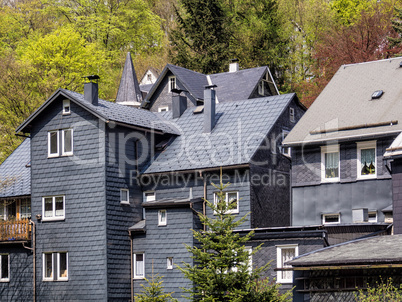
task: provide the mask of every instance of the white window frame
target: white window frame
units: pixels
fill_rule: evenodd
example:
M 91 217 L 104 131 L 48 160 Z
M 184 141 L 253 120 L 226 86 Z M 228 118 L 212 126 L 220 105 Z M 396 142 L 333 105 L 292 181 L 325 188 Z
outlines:
M 368 222 L 374 223 L 378 222 L 378 214 L 376 210 L 372 210 L 374 211 L 368 211 Z M 375 217 L 370 219 L 370 214 L 373 215 L 374 213 Z
M 277 274 L 277 278 L 276 282 L 279 283 L 293 283 L 293 276 L 293 272 L 290 274 L 288 274 L 292 276 L 291 278 L 283 278 L 283 273 L 284 271 L 279 270 L 281 269 L 290 267 L 292 266 L 285 266 L 283 263 L 283 255 L 282 251 L 286 249 L 293 249 L 295 250 L 295 254 L 294 258 L 298 256 L 299 255 L 298 246 L 297 244 L 290 244 L 288 245 L 277 245 L 277 270 L 278 268 Z
M 3 282 L 10 282 L 10 254 L 0 254 L 0 283 Z M 3 268 L 2 270 L 2 268 L 4 264 L 4 260 L 7 256 L 7 273 L 8 275 L 5 279 L 2 275 Z
M 294 124 L 295 120 L 295 109 L 293 107 L 289 107 L 289 118 L 290 122 L 293 122 Z
M 228 191 L 223 193 L 225 193 L 225 200 L 227 207 L 229 202 L 228 198 L 228 194 L 236 194 L 237 203 L 237 207 L 234 209 L 232 209 L 225 212 L 228 214 L 240 213 L 239 212 L 239 192 L 237 191 Z M 214 204 L 217 205 L 218 199 L 218 192 L 214 193 Z
M 65 220 L 65 195 L 56 195 L 54 196 L 46 196 L 42 197 L 42 221 L 56 221 Z M 53 215 L 50 217 L 45 217 L 45 199 L 48 198 L 52 198 L 52 211 Z M 58 197 L 62 197 L 63 199 L 63 215 L 61 216 L 56 216 L 56 198 Z
M 69 260 L 68 256 L 68 252 L 43 252 L 42 255 L 43 281 L 68 281 L 68 274 L 69 276 L 68 265 Z M 67 276 L 60 277 L 60 254 L 66 254 L 66 264 Z M 51 265 L 51 277 L 46 277 L 46 255 L 50 255 L 52 260 Z
M 73 129 L 69 128 L 70 129 L 63 129 L 61 130 L 62 136 L 62 144 L 61 149 L 63 157 L 64 156 L 68 156 L 73 155 Z M 65 134 L 67 131 L 71 131 L 71 151 L 66 152 L 64 149 L 65 147 Z
M 283 147 L 282 145 L 281 152 L 282 154 L 287 156 L 290 157 L 291 157 L 291 147 Z M 290 132 L 286 130 L 282 130 L 282 143 L 286 137 Z
M 176 80 L 176 76 L 169 76 L 168 79 L 168 92 L 170 93 L 173 88 L 174 90 L 177 86 Z M 173 86 L 175 87 L 172 87 Z
M 162 112 L 169 111 L 169 107 L 167 106 L 163 106 L 158 108 L 158 112 Z
M 339 143 L 335 145 L 321 146 L 321 182 L 339 182 L 340 180 L 340 150 Z M 338 153 L 338 177 L 328 178 L 325 177 L 325 154 L 327 154 L 328 153 Z
M 68 99 L 64 99 L 63 102 L 63 107 L 62 114 L 65 115 L 69 115 L 71 113 L 70 100 Z
M 155 201 L 156 200 L 156 196 L 155 191 L 147 191 L 143 192 L 143 202 L 151 201 Z M 145 213 L 145 209 L 143 206 L 143 217 L 144 221 L 146 218 Z M 152 195 L 146 196 L 148 195 L 146 194 L 154 194 Z
M 377 178 L 377 149 L 376 145 L 377 141 L 368 141 L 364 142 L 358 142 L 357 145 L 357 178 L 360 179 L 368 179 Z M 375 162 L 374 164 L 375 168 L 375 172 L 374 174 L 364 175 L 361 174 L 361 150 L 365 150 L 363 149 L 374 149 L 375 155 Z
M 165 209 L 163 209 L 158 211 L 158 226 L 166 226 L 167 224 L 167 210 Z M 165 213 L 164 221 L 163 219 L 162 213 Z
M 133 273 L 134 279 L 144 279 L 145 277 L 145 253 L 143 252 L 137 252 L 133 253 L 133 263 L 134 269 Z M 137 255 L 141 255 L 143 256 L 142 267 L 143 275 L 137 275 L 137 259 Z
M 58 157 L 60 153 L 59 133 L 59 131 L 57 130 L 51 130 L 53 131 L 48 131 L 48 157 Z M 57 151 L 55 153 L 51 153 L 51 135 L 52 133 L 56 133 L 57 147 Z
M 264 88 L 264 80 L 261 80 L 258 84 L 258 93 L 260 96 L 264 96 L 264 91 L 265 93 Z
M 167 270 L 173 270 L 174 266 L 173 257 L 169 257 L 165 258 L 167 259 Z
M 129 189 L 120 189 L 120 203 L 123 204 L 130 204 L 129 199 Z M 126 193 L 126 197 L 127 197 L 126 199 L 124 198 L 123 197 L 124 193 Z
M 341 222 L 341 217 L 340 213 L 325 213 L 327 214 L 322 214 L 322 223 L 323 225 L 336 224 L 340 224 Z M 326 217 L 329 216 L 336 216 L 338 217 L 338 221 L 336 222 L 326 222 Z

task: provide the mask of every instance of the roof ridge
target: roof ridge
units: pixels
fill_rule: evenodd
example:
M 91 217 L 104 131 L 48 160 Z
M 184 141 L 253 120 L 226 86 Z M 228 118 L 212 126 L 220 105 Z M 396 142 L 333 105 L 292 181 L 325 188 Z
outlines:
M 402 59 L 402 57 L 396 57 L 392 58 L 388 58 L 379 60 L 368 61 L 364 62 L 353 63 L 340 65 L 342 66 L 340 68 L 344 67 L 344 68 L 358 65 L 362 65 L 374 63 L 385 62 L 387 61 L 392 62 L 394 60 Z

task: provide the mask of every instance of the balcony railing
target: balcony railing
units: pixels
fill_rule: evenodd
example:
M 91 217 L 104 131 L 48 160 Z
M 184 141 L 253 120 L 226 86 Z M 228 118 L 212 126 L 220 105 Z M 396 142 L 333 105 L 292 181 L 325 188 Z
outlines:
M 20 220 L 16 220 L 0 221 L 0 242 L 9 241 L 13 241 L 30 240 L 31 234 L 31 227 L 29 223 L 29 219 L 22 219 Z

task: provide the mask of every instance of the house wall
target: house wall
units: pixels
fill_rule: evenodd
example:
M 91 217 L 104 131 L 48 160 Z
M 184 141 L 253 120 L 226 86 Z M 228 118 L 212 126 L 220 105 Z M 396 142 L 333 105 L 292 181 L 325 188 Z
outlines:
M 145 253 L 145 276 L 150 280 L 158 275 L 162 277 L 164 290 L 167 293 L 175 292 L 171 295 L 181 301 L 188 301 L 182 297 L 186 293 L 180 288 L 191 288 L 191 282 L 185 278 L 183 274 L 176 266 L 177 265 L 184 267 L 183 262 L 192 265 L 194 261 L 190 258 L 190 254 L 184 245 L 194 246 L 193 235 L 191 229 L 197 228 L 196 221 L 198 220 L 196 216 L 189 207 L 171 208 L 161 206 L 160 209 L 167 209 L 167 226 L 158 226 L 158 209 L 146 209 L 146 234 L 135 234 L 133 237 L 133 249 L 134 253 L 138 252 Z M 146 281 L 142 279 L 134 279 L 134 291 L 135 295 L 140 294 L 142 289 L 141 284 L 147 285 Z M 174 269 L 167 269 L 167 257 L 173 257 Z
M 149 110 L 153 112 L 158 112 L 158 108 L 168 106 L 170 112 L 172 109 L 172 93 L 168 91 L 168 86 L 169 76 L 173 76 L 173 72 L 172 74 L 169 70 L 160 83 L 150 100 L 151 102 L 150 106 L 151 106 Z M 187 108 L 196 106 L 196 99 L 190 94 L 186 92 L 181 93 L 187 96 Z M 176 87 L 180 89 L 187 90 L 180 81 L 180 79 L 176 77 Z
M 10 268 L 9 282 L 0 282 L 0 300 L 5 302 L 24 301 L 28 301 L 32 300 L 33 292 L 33 255 L 31 251 L 22 247 L 22 244 L 13 244 L 8 243 L 0 245 L 0 254 L 8 254 L 10 258 Z
M 60 97 L 49 105 L 35 120 L 31 134 L 31 140 L 32 216 L 42 213 L 42 196 L 65 195 L 65 221 L 36 221 L 36 250 L 37 254 L 36 263 L 37 295 L 41 301 L 107 301 L 107 287 L 106 226 L 105 221 L 106 213 L 105 190 L 105 163 L 104 154 L 105 136 L 104 125 L 96 118 L 85 110 L 71 102 L 71 114 L 62 116 L 62 98 Z M 48 158 L 48 145 L 47 132 L 50 130 L 69 128 L 74 128 L 74 156 Z M 68 251 L 68 281 L 43 281 L 43 252 L 65 252 Z
M 341 213 L 341 223 L 352 223 L 352 209 L 364 208 L 377 211 L 378 222 L 384 222 L 384 214 L 380 211 L 392 203 L 392 184 L 390 175 L 383 163 L 383 155 L 386 149 L 392 142 L 393 138 L 377 139 L 377 178 L 373 179 L 357 180 L 357 151 L 356 142 L 340 143 L 340 181 L 335 183 L 321 183 L 321 151 L 320 146 L 303 146 L 292 149 L 292 181 L 293 209 L 292 224 L 296 226 L 301 225 L 322 224 L 321 214 L 325 213 Z
M 282 149 L 281 145 L 283 138 L 283 131 L 290 131 L 303 114 L 304 110 L 297 104 L 294 98 L 289 105 L 280 116 L 268 135 L 252 158 L 250 168 L 251 218 L 251 224 L 253 228 L 258 227 L 266 227 L 289 226 L 291 217 L 291 198 L 290 194 L 291 190 L 290 177 L 291 161 L 289 157 L 282 154 Z M 295 117 L 294 121 L 290 121 L 289 109 L 291 106 L 295 111 Z
M 402 160 L 398 158 L 393 161 L 392 166 L 392 182 L 393 212 L 394 234 L 402 234 L 402 220 L 399 218 L 402 217 Z
M 107 241 L 107 266 L 108 288 L 108 301 L 126 301 L 130 299 L 131 288 L 130 253 L 130 239 L 127 229 L 142 219 L 142 192 L 141 187 L 136 178 L 138 171 L 142 169 L 148 162 L 150 155 L 151 134 L 108 124 L 107 128 L 106 153 L 106 211 Z M 120 189 L 129 189 L 129 198 L 130 204 L 120 204 Z M 138 147 L 137 152 L 134 150 Z

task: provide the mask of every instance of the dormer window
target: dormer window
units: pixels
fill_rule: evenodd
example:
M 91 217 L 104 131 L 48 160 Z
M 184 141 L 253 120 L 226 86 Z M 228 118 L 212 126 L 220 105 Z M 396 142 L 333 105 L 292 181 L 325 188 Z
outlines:
M 173 90 L 171 89 L 176 89 L 176 77 L 174 76 L 170 76 L 168 79 L 168 92 L 170 92 Z
M 63 115 L 66 115 L 71 113 L 70 108 L 70 100 L 66 99 L 64 100 L 63 101 Z
M 261 80 L 258 85 L 258 93 L 259 95 L 264 96 L 264 82 L 265 81 Z

